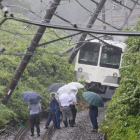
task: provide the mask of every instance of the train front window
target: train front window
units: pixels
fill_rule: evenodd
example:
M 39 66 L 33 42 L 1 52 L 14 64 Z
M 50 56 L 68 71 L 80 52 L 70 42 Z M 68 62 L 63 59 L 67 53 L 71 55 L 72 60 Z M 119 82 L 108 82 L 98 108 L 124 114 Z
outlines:
M 87 44 L 86 42 L 80 50 L 79 58 L 78 63 L 89 65 L 95 65 L 96 66 L 98 62 L 99 52 L 100 48 L 100 44 L 98 43 L 94 43 L 88 42 Z
M 121 51 L 117 49 L 110 46 L 103 46 L 102 51 L 100 63 L 101 68 L 102 67 L 106 67 L 111 68 L 118 69 L 120 65 L 121 55 Z

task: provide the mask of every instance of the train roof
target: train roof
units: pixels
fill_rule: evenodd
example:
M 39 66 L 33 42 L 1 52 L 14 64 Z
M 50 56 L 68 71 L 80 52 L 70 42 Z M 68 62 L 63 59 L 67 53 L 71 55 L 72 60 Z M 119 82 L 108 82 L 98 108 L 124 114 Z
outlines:
M 123 53 L 126 47 L 126 44 L 122 42 L 119 42 L 111 40 L 102 40 L 105 42 L 111 45 L 118 47 L 122 49 L 122 51 Z M 99 40 L 95 39 L 90 41 L 91 42 L 95 42 L 99 43 L 100 41 L 101 45 L 103 43 Z

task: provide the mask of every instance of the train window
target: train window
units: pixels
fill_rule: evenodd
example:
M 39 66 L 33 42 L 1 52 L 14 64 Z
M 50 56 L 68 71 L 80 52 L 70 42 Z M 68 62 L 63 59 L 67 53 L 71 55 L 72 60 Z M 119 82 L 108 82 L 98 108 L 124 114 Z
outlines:
M 98 62 L 99 51 L 100 49 L 100 44 L 98 43 L 92 43 L 88 42 L 87 44 L 86 42 L 80 50 L 79 58 L 78 63 L 90 65 L 95 65 L 96 66 Z
M 117 48 L 114 48 L 110 46 L 103 46 L 101 55 L 100 66 L 102 67 L 106 67 L 111 68 L 118 69 L 120 65 L 121 55 L 121 51 L 116 49 Z

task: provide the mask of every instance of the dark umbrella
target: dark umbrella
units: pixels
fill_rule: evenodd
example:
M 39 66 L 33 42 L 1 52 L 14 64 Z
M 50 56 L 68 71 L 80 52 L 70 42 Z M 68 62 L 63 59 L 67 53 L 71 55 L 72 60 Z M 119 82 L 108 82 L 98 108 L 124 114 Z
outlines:
M 84 92 L 82 95 L 85 100 L 89 103 L 95 106 L 99 107 L 103 107 L 104 105 L 102 98 L 97 94 L 93 92 Z
M 25 91 L 24 93 L 20 94 L 20 96 L 23 102 L 37 103 L 38 101 L 42 99 L 40 94 L 36 92 L 32 91 Z
M 59 88 L 65 85 L 64 83 L 55 83 L 53 84 L 47 88 L 48 91 L 57 92 Z

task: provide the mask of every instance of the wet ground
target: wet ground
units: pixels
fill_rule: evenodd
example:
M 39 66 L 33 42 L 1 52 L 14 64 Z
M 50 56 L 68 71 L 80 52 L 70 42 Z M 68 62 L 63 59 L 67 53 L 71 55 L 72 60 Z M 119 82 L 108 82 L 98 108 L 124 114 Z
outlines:
M 65 128 L 63 122 L 61 122 L 61 129 L 56 129 L 54 134 L 53 135 L 51 139 L 54 140 L 104 140 L 104 138 L 105 134 L 100 132 L 97 133 L 89 131 L 92 129 L 92 125 L 88 114 L 88 110 L 84 111 L 82 111 L 78 113 L 77 112 L 76 123 L 75 127 L 70 127 Z M 40 128 L 41 132 L 40 133 L 40 137 L 37 137 L 36 128 L 35 130 L 35 134 L 33 138 L 32 136 L 31 138 L 30 133 L 31 135 L 30 130 L 23 136 L 25 137 L 21 139 L 24 140 L 42 140 L 47 130 L 44 128 L 46 120 L 42 120 L 40 124 Z M 5 133 L 0 134 L 0 140 L 13 140 L 15 136 L 19 132 L 21 128 L 19 128 L 11 127 L 5 131 Z M 105 115 L 105 113 L 107 105 L 108 102 L 105 102 L 105 106 L 100 108 L 99 107 L 98 121 L 98 125 L 100 125 L 102 124 L 102 120 Z M 52 123 L 53 122 L 51 122 L 50 127 Z

